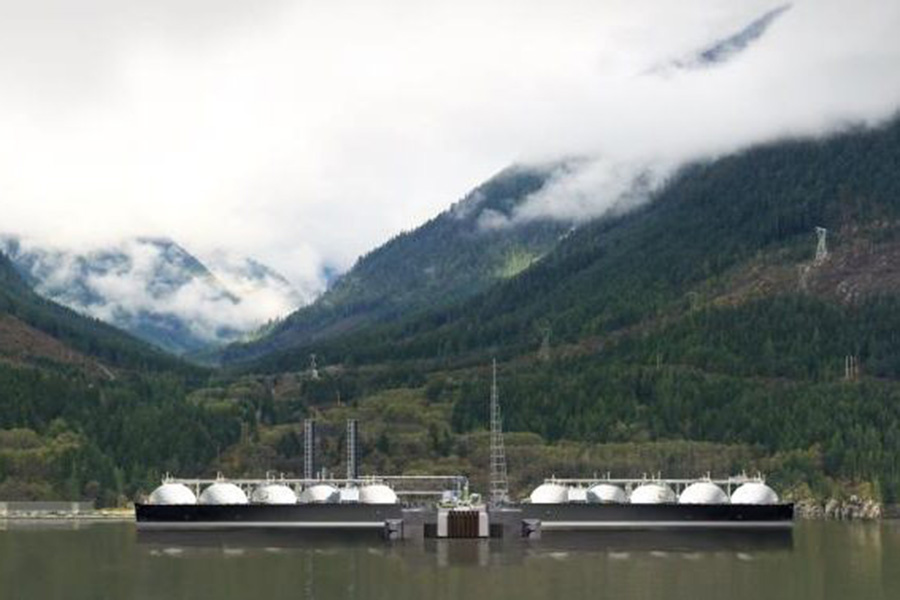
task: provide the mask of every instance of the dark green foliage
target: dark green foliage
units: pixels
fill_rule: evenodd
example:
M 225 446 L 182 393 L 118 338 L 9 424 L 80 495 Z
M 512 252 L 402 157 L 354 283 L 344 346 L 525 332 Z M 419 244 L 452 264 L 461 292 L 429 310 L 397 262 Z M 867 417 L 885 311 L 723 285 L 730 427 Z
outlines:
M 67 499 L 92 497 L 104 505 L 112 505 L 154 488 L 163 472 L 209 474 L 207 469 L 218 453 L 237 441 L 241 430 L 241 413 L 238 406 L 226 411 L 214 411 L 186 402 L 184 384 L 173 376 L 131 376 L 126 380 L 102 385 L 41 370 L 8 368 L 0 365 L 0 486 L 14 480 L 25 485 L 26 491 L 37 485 L 46 487 L 51 495 Z M 36 452 L 20 447 L 10 448 L 10 430 L 22 432 L 14 437 L 34 439 L 46 451 Z
M 608 362 L 599 356 L 558 362 L 548 367 L 515 371 L 504 378 L 503 391 L 506 427 L 513 431 L 534 431 L 550 441 L 568 439 L 604 443 L 636 441 L 699 440 L 735 445 L 756 445 L 771 454 L 818 447 L 824 457 L 823 471 L 830 476 L 859 481 L 880 481 L 887 497 L 895 500 L 900 492 L 900 386 L 889 382 L 867 381 L 860 383 L 818 383 L 746 378 L 714 374 L 683 366 L 647 367 Z M 454 407 L 453 425 L 464 431 L 485 426 L 486 419 L 486 385 L 463 394 Z

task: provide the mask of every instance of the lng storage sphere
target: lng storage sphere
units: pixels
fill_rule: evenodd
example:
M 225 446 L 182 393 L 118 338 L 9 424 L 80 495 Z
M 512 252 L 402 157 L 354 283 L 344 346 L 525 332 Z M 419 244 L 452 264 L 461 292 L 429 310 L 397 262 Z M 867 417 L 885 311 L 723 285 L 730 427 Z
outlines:
M 227 505 L 248 504 L 248 500 L 246 495 L 242 489 L 233 483 L 223 482 L 217 482 L 204 489 L 199 498 L 199 503 L 205 505 Z
M 293 504 L 297 503 L 297 497 L 294 491 L 288 486 L 281 484 L 266 484 L 255 488 L 251 495 L 251 502 L 262 504 L 278 505 Z
M 533 490 L 530 496 L 530 500 L 532 504 L 560 504 L 568 501 L 568 491 L 566 487 L 555 483 L 544 483 Z
M 632 491 L 630 501 L 633 504 L 655 504 L 674 503 L 676 499 L 674 493 L 670 487 L 664 484 L 656 483 L 648 483 L 639 486 Z
M 610 484 L 603 483 L 592 486 L 587 492 L 587 501 L 591 503 L 613 504 L 614 503 L 618 504 L 625 503 L 627 499 L 625 492 L 621 487 Z
M 361 487 L 359 491 L 359 502 L 366 504 L 398 504 L 398 498 L 395 492 L 389 486 L 382 484 L 369 484 Z
M 777 495 L 769 486 L 761 482 L 751 482 L 743 484 L 732 493 L 731 500 L 732 504 L 744 504 L 763 505 L 776 504 L 780 501 Z
M 570 503 L 583 503 L 587 502 L 587 490 L 582 487 L 569 487 L 567 491 L 567 501 Z
M 298 498 L 301 503 L 331 503 L 338 502 L 340 498 L 340 493 L 336 487 L 326 484 L 317 484 L 304 489 Z
M 183 505 L 188 504 L 192 505 L 197 503 L 197 499 L 194 493 L 186 485 L 179 483 L 165 483 L 154 490 L 149 497 L 148 503 L 152 505 Z
M 696 482 L 686 487 L 682 492 L 677 501 L 681 504 L 727 504 L 729 500 L 728 496 L 720 487 L 713 483 L 709 482 Z

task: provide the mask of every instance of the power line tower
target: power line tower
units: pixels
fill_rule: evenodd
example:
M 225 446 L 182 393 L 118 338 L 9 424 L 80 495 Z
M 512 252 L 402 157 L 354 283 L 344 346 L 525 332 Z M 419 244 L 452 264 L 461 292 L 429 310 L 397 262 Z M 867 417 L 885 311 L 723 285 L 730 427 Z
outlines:
M 539 353 L 539 359 L 544 362 L 549 362 L 551 355 L 551 341 L 552 329 L 549 325 L 541 329 L 542 337 L 542 341 Z
M 859 377 L 859 363 L 857 355 L 847 355 L 845 358 L 845 380 L 850 381 L 856 381 Z
M 826 261 L 828 257 L 827 242 L 827 229 L 820 227 L 816 227 L 815 230 L 818 241 L 814 263 L 816 266 L 820 265 Z
M 319 374 L 317 366 L 317 359 L 316 354 L 312 353 L 314 354 L 310 354 L 310 360 L 309 373 L 310 379 L 315 381 L 319 379 Z
M 492 363 L 492 377 L 490 415 L 491 426 L 490 451 L 490 507 L 500 507 L 508 502 L 508 487 L 507 468 L 502 429 L 502 421 L 497 382 L 497 371 L 496 358 Z

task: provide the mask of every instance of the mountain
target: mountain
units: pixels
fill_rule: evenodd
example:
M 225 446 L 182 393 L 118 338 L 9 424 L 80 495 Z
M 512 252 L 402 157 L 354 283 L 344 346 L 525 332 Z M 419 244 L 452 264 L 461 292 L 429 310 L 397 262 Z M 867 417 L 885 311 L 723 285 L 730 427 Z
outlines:
M 400 321 L 413 315 L 471 298 L 498 282 L 510 279 L 547 254 L 570 232 L 571 223 L 549 220 L 536 220 L 510 227 L 498 226 L 497 222 L 510 218 L 515 208 L 550 181 L 558 167 L 535 168 L 513 167 L 500 173 L 473 191 L 446 211 L 413 231 L 401 234 L 358 260 L 352 269 L 341 277 L 316 301 L 289 316 L 261 340 L 229 347 L 224 354 L 225 361 L 244 360 L 275 351 L 328 339 L 373 325 Z
M 571 342 L 628 331 L 642 331 L 684 316 L 686 306 L 735 306 L 770 295 L 799 293 L 802 273 L 805 295 L 844 306 L 899 292 L 900 283 L 892 272 L 893 240 L 900 215 L 900 179 L 895 175 L 900 158 L 900 121 L 875 130 L 854 130 L 825 140 L 790 140 L 763 146 L 715 161 L 687 166 L 645 206 L 623 215 L 599 219 L 576 229 L 539 261 L 509 280 L 501 281 L 467 300 L 406 318 L 396 324 L 375 326 L 332 343 L 316 342 L 318 349 L 334 347 L 340 356 L 363 362 L 381 356 L 425 358 L 505 347 L 517 352 L 536 347 L 542 337 L 539 331 L 550 327 L 555 342 Z M 815 227 L 828 228 L 832 259 L 823 265 L 809 265 L 816 246 Z M 310 344 L 293 355 L 297 362 L 314 344 Z
M 264 265 L 251 259 L 236 259 L 224 253 L 214 254 L 214 266 L 209 267 L 172 240 L 157 238 L 139 238 L 82 252 L 56 247 L 47 247 L 13 236 L 0 238 L 0 249 L 7 253 L 20 273 L 42 295 L 71 308 L 114 325 L 175 354 L 191 353 L 242 338 L 271 319 L 286 314 L 305 300 L 286 279 Z

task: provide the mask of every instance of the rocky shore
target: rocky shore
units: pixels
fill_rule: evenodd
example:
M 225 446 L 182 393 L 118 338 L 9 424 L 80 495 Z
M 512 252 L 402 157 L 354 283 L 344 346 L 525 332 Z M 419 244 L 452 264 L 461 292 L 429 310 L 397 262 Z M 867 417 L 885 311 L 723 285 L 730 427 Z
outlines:
M 800 500 L 795 505 L 795 514 L 797 518 L 804 519 L 851 520 L 877 520 L 885 516 L 883 507 L 880 503 L 873 500 L 860 498 L 855 495 L 846 500 L 830 499 L 823 503 L 811 500 Z

